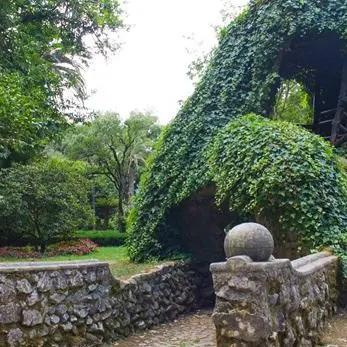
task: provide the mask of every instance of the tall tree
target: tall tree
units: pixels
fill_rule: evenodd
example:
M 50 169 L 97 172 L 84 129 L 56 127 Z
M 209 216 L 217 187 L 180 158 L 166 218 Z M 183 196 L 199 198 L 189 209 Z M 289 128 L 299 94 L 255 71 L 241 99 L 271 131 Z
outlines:
M 80 68 L 86 65 L 94 53 L 106 54 L 116 49 L 118 45 L 110 40 L 110 32 L 122 27 L 120 6 L 118 0 L 5 0 L 0 3 L 0 118 L 0 157 L 10 160 L 19 153 L 25 157 L 42 142 L 42 138 L 49 138 L 66 120 L 66 116 L 76 116 L 75 111 L 86 96 Z M 73 93 L 65 93 L 69 88 Z M 11 87 L 7 90 L 8 81 Z M 22 128 L 26 130 L 23 135 Z
M 125 213 L 131 197 L 133 195 L 136 181 L 148 155 L 152 149 L 153 143 L 159 134 L 160 128 L 157 122 L 157 118 L 148 114 L 138 113 L 133 113 L 123 123 L 118 114 L 110 113 L 102 115 L 98 115 L 94 121 L 76 128 L 73 134 L 68 133 L 64 142 L 65 152 L 71 159 L 81 159 L 87 161 L 91 167 L 91 174 L 98 175 L 104 175 L 113 183 L 117 196 L 117 210 L 119 222 L 119 230 L 125 231 Z

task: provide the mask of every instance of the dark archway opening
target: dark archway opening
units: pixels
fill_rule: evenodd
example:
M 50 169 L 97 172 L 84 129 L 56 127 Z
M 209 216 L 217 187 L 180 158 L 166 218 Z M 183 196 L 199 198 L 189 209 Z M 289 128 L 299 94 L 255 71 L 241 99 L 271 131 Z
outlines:
M 182 251 L 189 254 L 196 262 L 205 263 L 217 262 L 225 260 L 224 247 L 225 229 L 231 226 L 238 224 L 239 219 L 235 213 L 231 212 L 226 204 L 223 206 L 217 206 L 215 202 L 215 187 L 211 185 L 194 194 L 172 210 L 170 214 L 169 220 L 175 224 L 175 229 L 179 230 L 178 242 Z
M 325 33 L 320 35 L 311 34 L 304 37 L 296 37 L 285 47 L 282 53 L 280 68 L 279 72 L 282 78 L 295 80 L 304 86 L 310 94 L 313 104 L 313 122 L 311 126 L 312 131 L 321 135 L 330 140 L 333 144 L 338 146 L 347 141 L 347 74 L 346 41 L 342 40 L 335 33 Z
M 230 211 L 227 205 L 217 206 L 215 200 L 216 187 L 213 184 L 192 195 L 170 211 L 167 220 L 172 232 L 176 231 L 174 242 L 178 244 L 181 251 L 188 254 L 195 272 L 199 273 L 200 282 L 197 285 L 199 289 L 200 303 L 200 307 L 213 307 L 215 300 L 212 278 L 209 268 L 210 264 L 216 262 L 221 262 L 226 260 L 224 249 L 225 230 L 240 223 L 241 221 L 237 214 Z

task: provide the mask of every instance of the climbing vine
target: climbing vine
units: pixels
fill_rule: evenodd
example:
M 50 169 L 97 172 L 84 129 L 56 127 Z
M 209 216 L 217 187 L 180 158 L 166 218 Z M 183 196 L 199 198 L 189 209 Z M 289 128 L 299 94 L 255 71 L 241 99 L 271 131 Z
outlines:
M 334 245 L 339 239 L 342 232 L 346 230 L 347 222 L 347 201 L 346 178 L 340 171 L 338 158 L 333 147 L 319 136 L 311 133 L 295 125 L 280 121 L 271 121 L 263 117 L 252 115 L 248 115 L 239 119 L 231 121 L 226 127 L 219 132 L 207 151 L 208 164 L 217 188 L 216 198 L 218 203 L 227 200 L 230 209 L 239 213 L 251 216 L 260 222 L 266 224 L 273 233 L 277 234 L 300 233 L 302 245 L 307 245 L 309 249 L 318 248 L 323 245 Z
M 306 36 L 313 37 L 325 32 L 335 32 L 340 38 L 347 37 L 347 2 L 343 0 L 253 0 L 245 11 L 227 27 L 222 32 L 219 48 L 215 52 L 208 68 L 193 94 L 186 102 L 174 120 L 163 133 L 154 152 L 142 181 L 141 188 L 129 219 L 129 252 L 132 259 L 139 261 L 154 257 L 167 256 L 167 250 L 165 230 L 171 230 L 167 220 L 170 209 L 214 180 L 204 154 L 208 145 L 214 138 L 220 129 L 226 126 L 231 120 L 252 112 L 259 114 L 269 114 L 282 79 L 279 72 L 280 57 L 286 44 L 295 38 Z

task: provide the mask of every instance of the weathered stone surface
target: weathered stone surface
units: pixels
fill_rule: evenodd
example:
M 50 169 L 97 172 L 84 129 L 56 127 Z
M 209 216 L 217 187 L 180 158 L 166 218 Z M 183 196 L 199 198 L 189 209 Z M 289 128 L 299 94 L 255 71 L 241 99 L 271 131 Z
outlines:
M 40 302 L 40 297 L 37 291 L 35 290 L 33 290 L 26 300 L 28 305 L 28 306 L 32 306 L 39 302 Z
M 89 310 L 88 306 L 80 305 L 74 305 L 73 309 L 73 313 L 78 317 L 83 318 L 87 317 Z
M 27 279 L 17 280 L 17 290 L 21 293 L 30 294 L 33 290 L 33 289 L 30 283 Z
M 320 256 L 312 255 L 293 262 L 281 259 L 262 263 L 253 262 L 249 257 L 239 256 L 230 259 L 224 263 L 211 264 L 211 268 L 216 296 L 216 304 L 213 316 L 213 320 L 216 326 L 218 347 L 226 346 L 309 347 L 317 345 L 319 333 L 324 326 L 325 318 L 333 314 L 337 301 L 337 258 L 323 252 Z
M 0 283 L 0 304 L 2 303 L 6 304 L 14 299 L 16 295 L 15 285 L 14 285 L 13 281 L 12 281 L 8 279 L 3 276 L 2 280 Z
M 61 326 L 64 332 L 67 332 L 72 330 L 73 329 L 73 325 L 69 322 L 65 324 L 62 324 Z
M 227 258 L 240 255 L 248 256 L 255 261 L 268 261 L 273 252 L 274 248 L 274 241 L 270 232 L 262 225 L 255 223 L 244 223 L 236 226 L 228 232 L 224 242 L 224 248 Z
M 56 314 L 60 316 L 63 316 L 68 310 L 67 306 L 63 304 L 61 304 L 57 306 L 55 310 Z
M 87 283 L 94 283 L 96 280 L 96 275 L 95 271 L 89 271 L 87 274 L 86 279 Z
M 74 271 L 76 272 L 72 274 L 72 276 L 69 280 L 69 285 L 73 287 L 79 287 L 83 285 L 84 281 L 83 275 L 78 271 Z
M 40 311 L 39 311 L 35 309 L 31 309 L 29 310 L 23 310 L 23 319 L 22 324 L 25 326 L 35 326 L 43 323 L 43 317 Z
M 63 302 L 66 297 L 66 295 L 62 294 L 55 293 L 50 296 L 50 299 L 53 303 L 58 304 L 62 302 Z
M 112 278 L 107 264 L 94 262 L 83 264 L 78 262 L 74 264 L 51 264 L 46 266 L 44 263 L 26 264 L 30 271 L 18 271 L 18 265 L 10 272 L 7 267 L 2 275 L 0 263 L 0 323 L 5 338 L 0 340 L 0 347 L 33 345 L 38 346 L 57 346 L 62 347 L 100 344 L 104 341 L 109 341 L 172 319 L 195 308 L 212 293 L 212 282 L 206 274 L 208 270 L 196 269 L 186 264 L 173 264 L 159 267 L 151 273 L 138 275 L 125 282 Z M 206 291 L 206 297 L 198 295 Z
M 16 323 L 20 321 L 20 309 L 19 305 L 12 302 L 5 305 L 0 305 L 0 324 L 3 324 Z
M 16 329 L 12 329 L 8 332 L 7 339 L 8 344 L 10 347 L 14 347 L 21 346 L 24 340 L 23 341 L 24 334 L 22 330 L 18 328 L 14 328 Z
M 38 279 L 37 288 L 39 292 L 46 292 L 52 290 L 53 287 L 52 280 L 47 272 L 42 272 L 44 273 L 39 273 L 37 277 L 38 277 Z
M 261 341 L 270 337 L 272 333 L 271 328 L 271 323 L 268 317 L 249 314 L 249 313 L 240 311 L 232 315 L 228 314 L 223 314 L 215 313 L 213 317 L 214 323 L 218 326 L 223 326 L 223 327 L 220 333 L 228 338 L 232 337 L 243 341 L 248 343 Z
M 57 324 L 61 321 L 60 320 L 59 316 L 55 315 L 51 315 L 53 316 L 50 316 L 50 322 L 53 324 Z

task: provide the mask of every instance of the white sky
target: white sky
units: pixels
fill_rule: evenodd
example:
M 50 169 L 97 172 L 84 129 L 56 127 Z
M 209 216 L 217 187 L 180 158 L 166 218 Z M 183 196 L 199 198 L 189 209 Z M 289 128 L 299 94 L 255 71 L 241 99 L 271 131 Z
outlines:
M 221 23 L 221 16 L 220 11 L 224 0 L 129 0 L 125 8 L 128 16 L 126 22 L 131 26 L 129 31 L 122 36 L 123 46 L 117 53 L 106 61 L 101 57 L 96 57 L 85 74 L 88 88 L 93 93 L 85 105 L 90 109 L 104 111 L 116 111 L 124 118 L 133 110 L 152 110 L 159 118 L 161 123 L 165 124 L 174 117 L 179 108 L 179 100 L 184 100 L 192 93 L 194 88 L 192 82 L 187 75 L 188 67 L 196 55 L 208 50 L 216 44 L 215 34 L 213 26 Z M 229 0 L 236 5 L 246 4 L 247 0 Z M 185 38 L 193 35 L 195 39 L 191 40 Z

